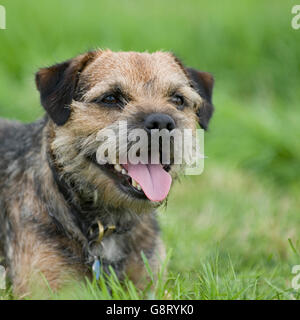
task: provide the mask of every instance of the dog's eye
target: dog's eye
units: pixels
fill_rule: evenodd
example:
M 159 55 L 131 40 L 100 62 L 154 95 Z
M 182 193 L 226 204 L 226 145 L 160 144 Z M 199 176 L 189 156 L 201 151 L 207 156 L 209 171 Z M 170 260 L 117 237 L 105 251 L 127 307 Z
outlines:
M 100 104 L 108 106 L 117 106 L 121 108 L 123 108 L 124 102 L 122 95 L 118 94 L 111 93 L 104 96 L 100 97 L 99 97 L 91 101 L 93 103 Z
M 115 95 L 111 94 L 112 95 L 109 95 L 103 98 L 102 101 L 103 103 L 108 104 L 116 104 L 120 101 L 119 100 Z
M 181 95 L 175 94 L 177 95 L 173 95 L 171 98 L 171 102 L 175 105 L 180 109 L 183 109 L 184 103 L 185 102 L 183 97 Z

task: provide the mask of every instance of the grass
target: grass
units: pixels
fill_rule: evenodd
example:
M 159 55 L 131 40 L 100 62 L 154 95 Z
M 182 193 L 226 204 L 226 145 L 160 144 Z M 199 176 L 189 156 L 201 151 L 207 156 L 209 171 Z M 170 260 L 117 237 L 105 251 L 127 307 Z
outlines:
M 161 210 L 160 217 L 163 239 L 170 250 L 167 279 L 159 281 L 154 291 L 139 292 L 128 280 L 122 287 L 114 277 L 109 280 L 112 287 L 112 295 L 105 289 L 103 278 L 99 289 L 95 282 L 86 285 L 76 284 L 69 290 L 50 294 L 50 298 L 81 299 L 135 299 L 139 298 L 176 299 L 299 299 L 299 292 L 291 288 L 292 266 L 300 263 L 298 254 L 300 217 L 299 183 L 300 169 L 299 126 L 300 32 L 291 28 L 291 9 L 295 1 L 210 1 L 144 1 L 121 0 L 117 1 L 77 1 L 75 5 L 71 0 L 36 1 L 2 0 L 7 12 L 7 30 L 0 30 L 0 116 L 29 122 L 42 115 L 38 94 L 34 87 L 33 74 L 41 66 L 50 65 L 95 47 L 110 48 L 114 50 L 172 50 L 188 65 L 212 72 L 216 79 L 214 99 L 216 110 L 209 132 L 205 136 L 206 159 L 204 174 L 196 177 L 183 177 L 171 192 L 167 208 Z M 11 292 L 0 292 L 0 298 L 11 299 Z

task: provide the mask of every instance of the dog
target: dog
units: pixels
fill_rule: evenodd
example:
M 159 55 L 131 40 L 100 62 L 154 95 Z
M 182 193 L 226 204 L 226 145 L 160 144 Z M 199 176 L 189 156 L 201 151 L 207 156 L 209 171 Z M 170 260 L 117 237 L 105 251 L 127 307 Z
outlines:
M 140 165 L 141 173 L 135 165 L 99 164 L 96 156 L 98 131 L 125 120 L 130 128 L 159 129 L 189 128 L 195 130 L 198 124 L 205 130 L 213 113 L 212 95 L 214 80 L 212 74 L 185 67 L 181 61 L 171 53 L 159 51 L 154 53 L 120 52 L 99 49 L 82 54 L 65 62 L 41 69 L 36 74 L 36 85 L 40 94 L 41 104 L 46 112 L 44 117 L 33 123 L 25 124 L 14 121 L 0 120 L 0 254 L 5 259 L 1 262 L 7 269 L 14 293 L 18 296 L 32 295 L 36 287 L 41 288 L 45 278 L 52 290 L 57 290 L 75 279 L 93 278 L 93 271 L 98 278 L 100 272 L 109 273 L 112 268 L 121 281 L 126 276 L 139 288 L 143 288 L 147 282 L 148 277 L 141 253 L 145 255 L 154 274 L 159 273 L 161 262 L 165 257 L 165 250 L 156 216 L 157 207 L 165 203 L 171 186 L 179 174 L 178 166 L 172 163 L 168 166 L 158 165 Z M 148 171 L 154 187 L 150 190 L 143 178 Z

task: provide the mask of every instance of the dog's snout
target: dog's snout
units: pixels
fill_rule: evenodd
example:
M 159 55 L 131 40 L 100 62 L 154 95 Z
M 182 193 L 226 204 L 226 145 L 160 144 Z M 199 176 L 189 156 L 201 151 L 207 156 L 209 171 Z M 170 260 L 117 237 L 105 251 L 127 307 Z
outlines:
M 170 116 L 166 114 L 160 113 L 152 113 L 146 117 L 144 125 L 146 130 L 149 131 L 153 129 L 160 129 L 158 130 L 166 129 L 170 131 L 174 129 L 175 127 L 175 123 L 174 119 Z

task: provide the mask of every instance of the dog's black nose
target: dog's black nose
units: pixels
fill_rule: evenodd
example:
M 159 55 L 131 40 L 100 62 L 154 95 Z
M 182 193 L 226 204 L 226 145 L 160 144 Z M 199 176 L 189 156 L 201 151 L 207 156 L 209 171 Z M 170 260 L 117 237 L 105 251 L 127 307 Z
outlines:
M 149 131 L 153 129 L 160 129 L 158 130 L 166 129 L 170 131 L 174 129 L 175 127 L 175 123 L 174 119 L 170 116 L 166 114 L 160 113 L 152 113 L 146 117 L 144 125 L 146 130 Z

